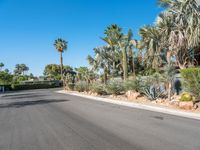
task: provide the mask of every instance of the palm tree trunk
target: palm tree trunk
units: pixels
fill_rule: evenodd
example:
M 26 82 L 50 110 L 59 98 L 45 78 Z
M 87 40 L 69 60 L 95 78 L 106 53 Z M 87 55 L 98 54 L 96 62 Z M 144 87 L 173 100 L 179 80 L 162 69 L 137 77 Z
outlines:
M 124 73 L 123 74 L 124 80 L 127 80 L 128 76 L 128 71 L 127 58 L 126 50 L 124 47 L 122 51 L 123 55 L 123 71 Z
M 168 84 L 168 99 L 170 102 L 171 98 L 171 93 L 172 83 L 171 80 Z
M 107 68 L 104 68 L 104 84 L 106 84 L 108 79 L 107 74 Z
M 61 79 L 63 82 L 64 85 L 63 76 L 63 61 L 62 52 L 60 52 L 60 62 L 61 74 Z

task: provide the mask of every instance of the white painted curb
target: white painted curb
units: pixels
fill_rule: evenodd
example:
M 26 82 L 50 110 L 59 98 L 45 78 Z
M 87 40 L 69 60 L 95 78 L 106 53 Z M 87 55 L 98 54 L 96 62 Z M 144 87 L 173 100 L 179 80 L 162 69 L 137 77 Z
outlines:
M 164 108 L 153 106 L 146 105 L 137 103 L 121 101 L 117 100 L 113 100 L 111 99 L 98 97 L 86 95 L 75 93 L 66 93 L 66 92 L 62 90 L 63 91 L 55 91 L 58 93 L 64 94 L 77 96 L 86 98 L 98 101 L 120 105 L 134 108 L 147 110 L 157 112 L 173 115 L 178 116 L 189 118 L 193 119 L 200 120 L 200 114 L 193 113 L 180 111 L 179 110 L 175 110 L 168 108 Z

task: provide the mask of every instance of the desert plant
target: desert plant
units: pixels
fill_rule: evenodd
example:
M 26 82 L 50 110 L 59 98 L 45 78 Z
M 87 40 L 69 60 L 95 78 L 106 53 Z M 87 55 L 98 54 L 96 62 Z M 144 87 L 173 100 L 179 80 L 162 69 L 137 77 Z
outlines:
M 114 95 L 120 95 L 123 91 L 124 93 L 125 89 L 123 84 L 124 83 L 116 80 L 113 80 L 109 82 L 108 83 L 106 86 L 106 90 L 107 88 L 108 93 L 110 93 Z
M 90 89 L 91 91 L 96 93 L 100 95 L 106 95 L 107 94 L 105 84 L 100 83 L 98 82 L 94 82 L 96 83 L 92 83 L 90 86 Z
M 74 88 L 75 88 L 76 91 L 81 92 L 88 91 L 89 90 L 89 86 L 87 82 L 85 81 L 80 81 L 76 83 Z
M 136 80 L 128 80 L 124 82 L 124 85 L 125 91 L 130 91 L 128 90 L 136 91 L 137 85 L 136 84 Z
M 147 85 L 145 87 L 144 86 L 140 92 L 144 94 L 149 100 L 156 100 L 157 99 L 162 95 L 163 91 L 162 91 L 158 88 L 153 86 Z
M 190 101 L 194 101 L 195 100 L 194 96 L 193 96 L 189 93 L 183 93 L 181 96 L 180 101 L 184 101 L 185 102 Z
M 143 77 L 138 75 L 134 80 L 128 80 L 124 82 L 124 85 L 125 91 L 132 90 L 138 92 L 140 92 L 144 86 L 145 80 L 141 78 Z

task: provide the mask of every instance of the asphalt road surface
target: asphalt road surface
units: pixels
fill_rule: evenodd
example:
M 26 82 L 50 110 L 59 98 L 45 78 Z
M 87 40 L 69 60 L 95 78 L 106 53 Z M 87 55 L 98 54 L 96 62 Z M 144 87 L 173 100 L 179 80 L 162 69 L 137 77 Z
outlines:
M 0 150 L 200 150 L 200 121 L 186 118 L 173 116 L 155 112 L 130 108 L 126 107 L 87 99 L 73 96 L 55 93 L 51 88 L 50 90 L 37 90 L 18 92 L 0 95 Z

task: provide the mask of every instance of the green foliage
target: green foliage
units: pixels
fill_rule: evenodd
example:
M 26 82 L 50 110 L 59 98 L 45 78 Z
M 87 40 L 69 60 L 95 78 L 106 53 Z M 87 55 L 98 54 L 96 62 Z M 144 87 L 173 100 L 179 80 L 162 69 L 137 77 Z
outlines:
M 76 72 L 77 72 L 76 77 L 77 80 L 80 81 L 86 81 L 88 84 L 98 76 L 94 73 L 94 72 L 90 70 L 86 67 L 78 67 L 80 68 L 75 68 Z
M 120 95 L 123 91 L 124 93 L 125 89 L 123 84 L 124 83 L 116 80 L 112 80 L 111 82 L 110 80 L 106 86 L 106 90 L 107 88 L 108 93 L 110 93 L 114 95 Z
M 163 93 L 159 88 L 150 86 L 151 85 L 147 85 L 143 87 L 141 91 L 141 93 L 142 93 L 150 100 L 155 100 L 159 98 L 162 94 Z
M 8 91 L 12 90 L 11 84 L 0 84 L 0 87 L 4 87 L 5 92 L 6 91 Z
M 183 93 L 181 96 L 180 101 L 185 101 L 185 102 L 189 101 L 193 101 L 194 99 L 194 97 L 189 93 Z
M 60 65 L 54 64 L 49 64 L 45 66 L 44 73 L 43 73 L 47 78 L 56 80 L 60 80 L 61 78 L 61 69 Z M 63 72 L 66 72 L 67 74 L 73 72 L 73 68 L 67 65 L 65 66 L 63 66 Z
M 68 46 L 68 42 L 60 38 L 59 38 L 55 40 L 54 44 L 55 48 L 59 51 L 57 52 L 64 52 L 64 50 L 66 50 Z
M 197 99 L 200 99 L 200 68 L 188 68 L 186 69 L 182 69 L 181 71 L 181 75 L 183 79 L 183 84 L 185 91 L 192 93 Z
M 13 82 L 14 84 L 18 84 L 22 82 L 23 81 L 27 81 L 29 78 L 29 76 L 25 75 L 27 76 L 23 76 L 22 75 L 18 76 L 14 76 L 13 78 Z
M 13 90 L 23 90 L 38 89 L 42 89 L 53 88 L 58 87 L 54 84 L 13 84 L 12 87 Z
M 14 75 L 12 75 L 8 72 L 4 71 L 0 71 L 0 84 L 11 84 L 13 76 Z
M 100 83 L 98 82 L 94 82 L 96 83 L 92 83 L 90 86 L 90 89 L 91 91 L 96 93 L 100 95 L 106 95 L 107 94 L 106 89 L 106 88 L 105 84 Z
M 75 90 L 80 92 L 89 91 L 89 86 L 87 82 L 85 81 L 80 81 L 76 83 L 75 86 Z
M 141 87 L 141 82 L 143 82 L 139 79 L 141 78 L 137 78 L 134 80 L 128 80 L 124 82 L 124 85 L 125 91 L 129 91 L 130 90 L 139 92 L 137 91 L 139 91 Z
M 68 89 L 73 91 L 75 87 L 75 83 L 67 83 L 67 85 L 65 85 L 69 88 Z
M 29 67 L 24 64 L 16 64 L 14 72 L 15 75 L 24 75 L 26 71 L 30 70 L 29 69 Z

